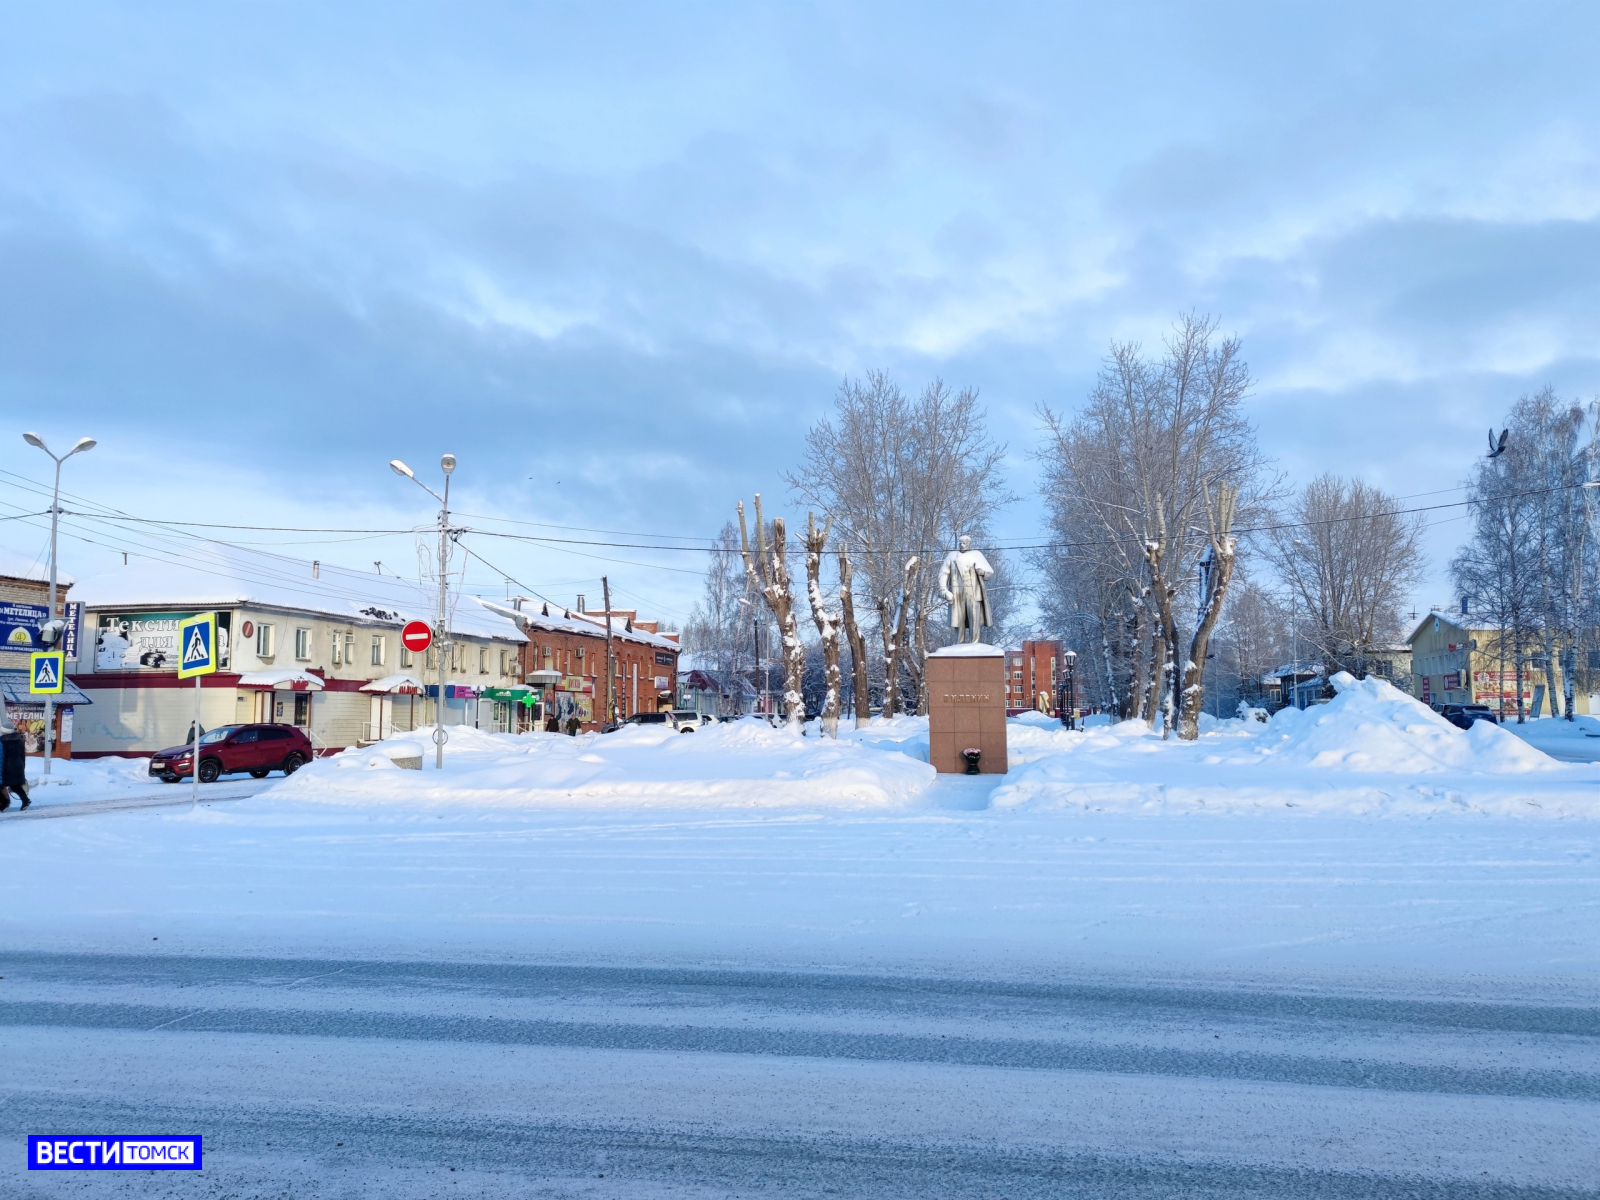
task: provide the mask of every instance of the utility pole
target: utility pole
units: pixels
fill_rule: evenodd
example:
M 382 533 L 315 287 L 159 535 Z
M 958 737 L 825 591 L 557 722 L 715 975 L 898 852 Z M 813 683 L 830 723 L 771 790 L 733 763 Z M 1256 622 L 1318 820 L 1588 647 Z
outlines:
M 42 450 L 53 459 L 55 464 L 53 493 L 51 511 L 51 539 L 47 619 L 40 632 L 43 636 L 48 629 L 51 640 L 47 644 L 52 647 L 59 646 L 64 626 L 57 623 L 58 568 L 57 549 L 58 544 L 59 490 L 62 463 L 74 454 L 91 449 L 97 444 L 96 440 L 88 437 L 80 438 L 65 455 L 57 457 L 38 435 L 30 431 L 23 434 L 25 442 Z M 43 773 L 47 778 L 51 773 L 51 762 L 53 749 L 54 694 L 46 693 L 43 736 Z M 198 743 L 194 760 L 198 763 Z
M 436 747 L 436 770 L 442 770 L 444 746 L 448 739 L 443 720 L 446 682 L 446 664 L 448 605 L 447 592 L 449 549 L 448 497 L 451 476 L 456 467 L 456 456 L 447 452 L 441 459 L 441 467 L 444 477 L 442 496 L 417 479 L 412 469 L 399 459 L 391 460 L 390 466 L 395 473 L 410 479 L 440 502 L 438 554 L 438 581 L 437 616 L 434 643 L 437 654 L 437 670 L 436 727 L 432 736 Z
M 603 597 L 605 612 L 606 646 L 606 696 L 607 712 L 606 721 L 602 723 L 602 731 L 606 724 L 615 723 L 617 718 L 614 692 L 615 684 L 615 668 L 613 642 L 611 608 L 608 577 L 602 575 Z

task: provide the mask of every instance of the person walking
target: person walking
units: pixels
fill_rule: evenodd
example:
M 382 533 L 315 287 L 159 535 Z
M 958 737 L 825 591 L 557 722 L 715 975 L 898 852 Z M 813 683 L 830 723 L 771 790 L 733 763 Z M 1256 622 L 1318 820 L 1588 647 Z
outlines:
M 0 717 L 0 812 L 6 811 L 10 806 L 11 794 L 15 794 L 20 798 L 22 810 L 26 810 L 31 802 L 27 789 L 26 772 L 26 748 L 23 734 Z

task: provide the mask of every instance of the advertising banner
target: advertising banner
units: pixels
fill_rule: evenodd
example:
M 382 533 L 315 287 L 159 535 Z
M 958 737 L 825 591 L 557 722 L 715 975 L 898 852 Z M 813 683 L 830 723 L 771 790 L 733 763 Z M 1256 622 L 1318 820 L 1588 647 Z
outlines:
M 80 602 L 68 602 L 64 606 L 65 627 L 61 643 L 59 647 L 68 661 L 76 661 L 78 657 L 79 638 L 83 622 L 84 605 Z
M 39 639 L 39 628 L 50 618 L 47 605 L 36 605 L 13 601 L 0 601 L 0 647 L 9 650 L 33 652 L 44 648 Z
M 95 641 L 95 671 L 176 671 L 178 665 L 180 624 L 200 614 L 189 612 L 99 614 Z M 218 669 L 228 669 L 230 655 L 229 612 L 218 612 L 216 616 L 216 657 Z

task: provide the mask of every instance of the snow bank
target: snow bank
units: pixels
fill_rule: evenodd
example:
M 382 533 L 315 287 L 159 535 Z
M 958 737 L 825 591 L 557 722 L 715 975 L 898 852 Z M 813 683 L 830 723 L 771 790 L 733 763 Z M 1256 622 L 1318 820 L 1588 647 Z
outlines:
M 1207 722 L 1197 742 L 1164 741 L 1141 722 L 1127 722 L 1078 734 L 1010 727 L 1009 746 L 1047 735 L 1050 743 L 1025 747 L 1013 762 L 1028 756 L 993 795 L 991 804 L 1002 809 L 1078 808 L 1125 811 L 1235 811 L 1290 807 L 1345 814 L 1474 812 L 1531 815 L 1600 817 L 1600 768 L 1562 764 L 1501 727 L 1481 722 L 1464 732 L 1381 679 L 1360 680 L 1342 672 L 1332 680 L 1338 694 L 1331 702 L 1304 710 L 1284 709 L 1265 724 L 1249 719 Z
M 149 759 L 104 757 L 95 759 L 53 760 L 48 780 L 43 773 L 43 761 L 39 758 L 29 758 L 26 767 L 30 797 L 35 807 L 47 807 L 90 800 L 108 799 L 131 794 L 158 792 L 168 786 L 148 776 Z
M 590 807 L 780 807 L 871 808 L 902 807 L 919 799 L 934 781 L 933 768 L 907 755 L 841 740 L 800 737 L 753 720 L 713 726 L 684 736 L 665 726 L 634 726 L 608 735 L 496 734 L 452 727 L 442 774 L 435 771 L 426 731 L 312 763 L 272 790 L 273 796 L 343 804 Z M 415 752 L 424 745 L 423 772 L 400 769 L 393 760 Z

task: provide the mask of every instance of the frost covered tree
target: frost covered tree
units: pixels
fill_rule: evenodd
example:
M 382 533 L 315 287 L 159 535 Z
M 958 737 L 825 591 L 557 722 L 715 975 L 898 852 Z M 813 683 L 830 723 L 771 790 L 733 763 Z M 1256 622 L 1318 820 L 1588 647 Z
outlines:
M 884 372 L 871 372 L 859 380 L 846 379 L 839 388 L 832 413 L 808 431 L 805 457 L 788 481 L 799 495 L 831 518 L 841 546 L 848 551 L 857 594 L 877 620 L 885 673 L 884 716 L 893 715 L 905 690 L 920 693 L 925 654 L 950 639 L 936 616 L 943 604 L 932 569 L 963 532 L 981 545 L 995 510 L 1010 499 L 998 470 L 1005 451 L 990 439 L 976 389 L 953 390 L 937 379 L 912 398 Z
M 1261 540 L 1265 554 L 1305 615 L 1304 639 L 1330 675 L 1341 669 L 1361 674 L 1372 646 L 1399 638 L 1401 605 L 1423 576 L 1425 561 L 1420 542 L 1424 526 L 1421 514 L 1403 514 L 1398 499 L 1362 481 L 1325 474 L 1308 482 L 1287 508 L 1278 512 Z
M 870 722 L 870 681 L 865 638 L 856 619 L 854 607 L 853 573 L 846 546 L 840 545 L 837 553 L 841 619 L 846 641 L 851 651 L 853 699 L 856 729 L 865 728 Z
M 1089 605 L 1101 634 L 1106 680 L 1121 692 L 1122 711 L 1182 737 L 1197 737 L 1197 716 L 1204 704 L 1203 648 L 1194 637 L 1219 621 L 1233 562 L 1232 519 L 1258 511 L 1263 500 L 1263 460 L 1242 404 L 1251 382 L 1238 339 L 1217 337 L 1215 320 L 1191 315 L 1179 320 L 1158 358 L 1150 358 L 1137 343 L 1114 343 L 1085 406 L 1072 418 L 1044 408 L 1043 484 L 1054 540 L 1036 562 L 1048 579 L 1065 583 L 1080 602 Z M 1207 553 L 1220 573 L 1208 576 L 1201 567 Z
M 785 525 L 782 518 L 774 518 L 769 527 L 763 519 L 760 493 L 754 496 L 756 542 L 751 544 L 742 500 L 737 504 L 741 552 L 751 588 L 761 594 L 773 615 L 780 636 L 785 674 L 785 717 L 793 730 L 799 732 L 805 721 L 804 682 L 807 650 L 801 638 L 795 607 L 792 578 L 787 562 Z
M 817 528 L 813 514 L 808 513 L 806 540 L 806 564 L 809 607 L 818 632 L 823 664 L 825 689 L 819 715 L 823 732 L 828 737 L 837 738 L 841 691 L 841 680 L 839 646 L 840 615 L 827 607 L 820 571 L 832 522 L 826 521 L 821 529 Z
M 1473 537 L 1451 562 L 1451 578 L 1479 621 L 1496 629 L 1501 672 L 1514 680 L 1518 722 L 1526 719 L 1522 687 L 1531 667 L 1543 668 L 1554 708 L 1558 678 L 1564 716 L 1573 718 L 1575 679 L 1588 671 L 1586 653 L 1592 653 L 1597 579 L 1591 491 L 1582 485 L 1593 477 L 1600 445 L 1595 409 L 1561 401 L 1550 387 L 1519 399 L 1508 416 L 1505 452 L 1478 462 L 1468 486 L 1473 516 Z

